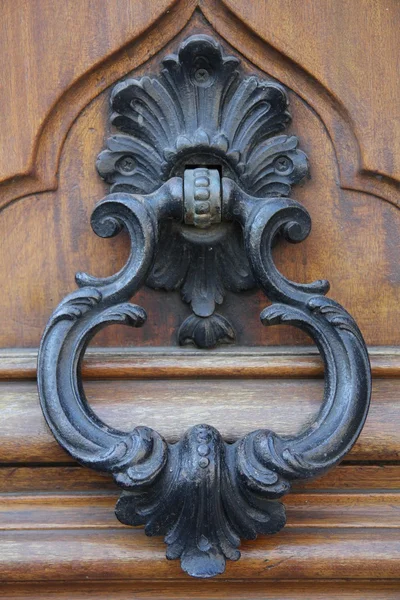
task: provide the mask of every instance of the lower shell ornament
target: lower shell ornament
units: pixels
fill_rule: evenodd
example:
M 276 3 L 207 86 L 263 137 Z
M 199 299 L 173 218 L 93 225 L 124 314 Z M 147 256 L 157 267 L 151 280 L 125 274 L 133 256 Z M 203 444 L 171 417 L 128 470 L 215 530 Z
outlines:
M 366 346 L 354 320 L 338 303 L 325 297 L 330 285 L 324 280 L 302 285 L 286 279 L 273 264 L 272 247 L 277 235 L 295 244 L 309 235 L 311 220 L 304 206 L 289 197 L 291 186 L 307 175 L 307 159 L 294 136 L 276 135 L 290 121 L 286 91 L 277 83 L 242 76 L 238 58 L 224 55 L 221 45 L 209 36 L 195 35 L 182 42 L 176 55 L 165 57 L 159 78 L 130 79 L 116 85 L 111 95 L 112 123 L 124 133 L 112 136 L 97 162 L 99 173 L 112 186 L 111 193 L 96 205 L 92 217 L 92 228 L 100 237 L 112 237 L 125 228 L 131 238 L 131 252 L 125 266 L 113 276 L 101 279 L 79 272 L 76 277 L 79 289 L 64 298 L 51 316 L 42 338 L 38 361 L 38 384 L 41 406 L 48 425 L 61 446 L 83 465 L 112 475 L 123 491 L 116 508 L 117 519 L 130 526 L 144 525 L 147 536 L 164 535 L 169 560 L 180 558 L 182 569 L 191 576 L 205 578 L 224 573 L 226 560 L 239 560 L 240 540 L 278 532 L 285 524 L 285 509 L 278 499 L 290 491 L 292 481 L 316 477 L 337 464 L 355 443 L 366 417 L 370 400 L 371 376 Z M 218 431 L 208 424 L 195 425 L 176 443 L 168 444 L 158 432 L 140 425 L 128 434 L 105 425 L 89 406 L 82 386 L 81 363 L 88 343 L 98 330 L 115 322 L 141 328 L 147 319 L 144 309 L 129 301 L 143 284 L 181 291 L 183 300 L 191 305 L 193 313 L 180 327 L 180 341 L 206 348 L 235 340 L 233 324 L 214 311 L 228 289 L 238 291 L 258 286 L 273 304 L 261 312 L 262 325 L 291 324 L 312 336 L 324 360 L 326 382 L 321 410 L 312 423 L 298 435 L 287 437 L 262 428 L 231 444 L 224 441 Z

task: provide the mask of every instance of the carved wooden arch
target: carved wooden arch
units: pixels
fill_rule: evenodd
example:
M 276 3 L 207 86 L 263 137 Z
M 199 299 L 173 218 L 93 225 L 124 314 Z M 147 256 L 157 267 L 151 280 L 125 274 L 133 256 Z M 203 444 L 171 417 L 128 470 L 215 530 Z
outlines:
M 334 95 L 303 67 L 262 39 L 236 16 L 230 8 L 218 0 L 177 0 L 173 7 L 160 16 L 146 31 L 100 63 L 88 73 L 82 74 L 62 95 L 49 112 L 35 142 L 33 162 L 28 172 L 14 175 L 0 184 L 0 209 L 28 195 L 57 189 L 57 174 L 62 148 L 69 130 L 79 115 L 92 100 L 116 81 L 141 64 L 149 58 L 148 50 L 144 55 L 142 40 L 152 38 L 152 55 L 156 54 L 189 23 L 195 10 L 199 11 L 217 33 L 246 58 L 263 70 L 267 63 L 270 74 L 303 99 L 317 114 L 328 131 L 339 165 L 340 184 L 342 188 L 366 193 L 398 206 L 399 181 L 383 173 L 379 174 L 367 170 L 361 162 L 360 149 L 348 111 L 339 98 Z M 262 63 L 249 56 L 248 48 L 256 47 L 261 50 Z M 160 40 L 157 29 L 169 32 L 169 38 Z M 327 117 L 333 110 L 335 127 L 330 127 Z M 133 54 L 135 58 L 127 60 L 127 54 Z M 239 28 L 242 36 L 236 35 Z M 338 143 L 339 136 L 342 142 Z

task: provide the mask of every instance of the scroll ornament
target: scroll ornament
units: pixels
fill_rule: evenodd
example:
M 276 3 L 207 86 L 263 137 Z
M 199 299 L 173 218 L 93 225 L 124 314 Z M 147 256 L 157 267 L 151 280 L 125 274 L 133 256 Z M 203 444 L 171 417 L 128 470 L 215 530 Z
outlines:
M 125 266 L 112 277 L 98 278 L 79 272 L 76 277 L 79 289 L 65 298 L 52 314 L 41 341 L 38 366 L 38 386 L 43 413 L 56 439 L 71 456 L 85 466 L 111 474 L 123 491 L 116 508 L 117 519 L 128 525 L 144 525 L 147 536 L 164 535 L 169 560 L 180 558 L 183 571 L 195 577 L 211 577 L 224 572 L 226 560 L 238 560 L 240 540 L 277 532 L 285 525 L 285 510 L 278 498 L 289 492 L 292 481 L 319 476 L 338 463 L 354 444 L 366 418 L 370 395 L 370 368 L 365 344 L 355 321 L 338 303 L 325 297 L 330 285 L 324 280 L 303 284 L 291 282 L 276 269 L 271 250 L 277 235 L 297 244 L 308 236 L 312 222 L 305 208 L 289 196 L 292 186 L 305 177 L 309 165 L 296 137 L 281 133 L 290 121 L 286 91 L 277 83 L 242 75 L 238 58 L 225 55 L 220 44 L 210 37 L 196 34 L 180 44 L 177 54 L 164 58 L 159 76 L 127 80 L 116 85 L 111 95 L 112 123 L 120 132 L 112 136 L 97 161 L 98 172 L 111 186 L 111 193 L 98 203 L 92 215 L 92 227 L 99 237 L 112 237 L 125 227 L 131 239 L 131 252 Z M 155 288 L 180 289 L 184 301 L 191 305 L 193 313 L 180 327 L 180 342 L 193 342 L 204 349 L 234 339 L 234 326 L 214 309 L 223 302 L 226 290 L 240 291 L 258 286 L 273 304 L 261 312 L 262 325 L 292 324 L 308 333 L 315 341 L 325 363 L 325 386 L 323 404 L 314 421 L 302 433 L 287 437 L 261 427 L 233 443 L 226 443 L 216 429 L 206 424 L 194 426 L 177 443 L 171 444 L 150 427 L 137 426 L 129 434 L 110 427 L 100 420 L 89 406 L 82 386 L 81 363 L 88 344 L 98 329 L 117 322 L 140 328 L 146 321 L 146 311 L 129 300 L 144 283 Z

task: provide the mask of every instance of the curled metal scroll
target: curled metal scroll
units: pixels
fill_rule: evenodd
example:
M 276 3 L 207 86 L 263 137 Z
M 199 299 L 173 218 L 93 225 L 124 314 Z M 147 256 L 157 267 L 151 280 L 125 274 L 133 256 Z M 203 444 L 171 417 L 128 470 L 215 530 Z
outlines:
M 131 253 L 125 266 L 114 276 L 100 279 L 81 273 L 77 275 L 78 290 L 65 298 L 52 315 L 44 333 L 39 352 L 38 381 L 40 399 L 45 418 L 59 444 L 82 464 L 112 475 L 123 491 L 116 508 L 117 519 L 128 525 L 145 525 L 146 535 L 164 535 L 169 559 L 180 558 L 182 569 L 194 577 L 210 577 L 224 572 L 226 559 L 238 560 L 240 539 L 254 539 L 259 533 L 270 534 L 278 531 L 285 525 L 285 509 L 277 499 L 289 491 L 292 481 L 314 477 L 337 464 L 355 443 L 365 420 L 369 404 L 371 380 L 368 356 L 362 336 L 354 320 L 339 304 L 324 297 L 330 286 L 326 280 L 301 285 L 288 280 L 277 270 L 272 257 L 272 246 L 277 235 L 284 235 L 288 241 L 296 243 L 306 239 L 312 225 L 305 207 L 286 196 L 287 188 L 273 187 L 275 193 L 268 193 L 268 181 L 261 199 L 228 165 L 234 163 L 221 149 L 219 154 L 205 145 L 193 146 L 186 146 L 187 157 L 198 155 L 201 172 L 197 180 L 199 188 L 220 190 L 220 199 L 213 197 L 213 217 L 196 220 L 191 212 L 190 219 L 206 226 L 209 235 L 212 228 L 223 228 L 223 236 L 239 230 L 241 252 L 248 263 L 252 279 L 273 303 L 260 314 L 263 325 L 288 323 L 306 331 L 314 340 L 325 363 L 325 386 L 323 403 L 318 415 L 306 430 L 295 436 L 282 436 L 262 428 L 233 443 L 226 443 L 216 429 L 206 423 L 192 427 L 177 444 L 169 444 L 154 430 L 140 425 L 128 434 L 112 428 L 101 421 L 89 406 L 83 389 L 80 368 L 85 349 L 95 333 L 109 324 L 121 323 L 140 328 L 147 321 L 144 309 L 128 301 L 148 279 L 154 266 L 165 223 L 181 228 L 184 236 L 192 225 L 185 225 L 187 187 L 184 183 L 186 169 L 172 177 L 165 176 L 156 190 L 146 195 L 117 189 L 97 205 L 92 216 L 92 228 L 101 237 L 113 237 L 125 226 L 131 240 Z M 191 73 L 189 83 L 208 76 L 196 74 L 199 69 L 206 69 L 212 59 L 223 65 L 229 63 L 218 44 L 205 36 L 193 36 L 182 45 L 186 52 L 176 68 Z M 189 188 L 192 209 L 207 214 L 207 194 Z M 279 165 L 288 166 L 292 150 L 280 145 Z M 257 121 L 259 148 L 270 148 Z M 275 85 L 279 96 L 284 93 L 280 86 L 268 82 L 264 87 L 272 98 L 271 88 Z M 218 164 L 216 157 L 221 159 L 223 178 L 219 179 L 219 169 L 205 167 Z M 210 75 L 216 83 L 219 75 L 216 67 Z M 281 101 L 280 110 L 286 111 L 287 101 Z M 252 157 L 256 160 L 258 150 L 254 145 Z M 197 178 L 191 172 L 190 180 L 194 186 Z M 265 169 L 265 177 L 271 177 L 271 170 Z M 202 205 L 194 209 L 196 197 Z M 220 321 L 221 330 L 230 325 Z M 183 150 L 178 157 L 185 163 Z

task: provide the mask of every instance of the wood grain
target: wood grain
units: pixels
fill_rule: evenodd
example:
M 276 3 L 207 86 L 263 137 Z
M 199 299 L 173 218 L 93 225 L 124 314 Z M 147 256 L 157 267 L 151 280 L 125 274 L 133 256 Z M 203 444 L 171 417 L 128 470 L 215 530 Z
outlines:
M 236 45 L 254 64 L 258 62 L 257 45 L 260 41 L 264 44 L 262 68 L 267 61 L 270 67 L 275 67 L 275 56 L 282 58 L 289 77 L 284 83 L 290 86 L 290 80 L 296 67 L 303 77 L 303 89 L 314 84 L 321 99 L 336 106 L 337 116 L 347 119 L 347 126 L 354 130 L 355 116 L 361 113 L 364 119 L 373 121 L 376 105 L 373 101 L 374 96 L 359 95 L 358 91 L 376 76 L 380 78 L 382 70 L 387 73 L 395 60 L 396 29 L 393 24 L 397 15 L 395 0 L 384 3 L 383 9 L 371 0 L 365 3 L 364 19 L 362 25 L 366 32 L 376 21 L 386 28 L 385 42 L 379 54 L 374 53 L 372 43 L 369 47 L 371 56 L 364 52 L 355 55 L 351 44 L 360 39 L 360 33 L 354 25 L 349 27 L 347 46 L 343 44 L 341 54 L 335 43 L 335 29 L 332 22 L 339 28 L 341 18 L 351 24 L 357 22 L 353 15 L 358 12 L 356 4 L 343 0 L 339 9 L 329 0 L 323 0 L 323 12 L 326 31 L 321 28 L 320 11 L 315 9 L 315 0 L 304 6 L 299 12 L 301 27 L 313 30 L 313 39 L 321 39 L 322 47 L 326 49 L 326 56 L 330 59 L 333 54 L 344 68 L 350 61 L 353 78 L 341 77 L 342 70 L 324 68 L 322 54 L 317 52 L 314 45 L 307 45 L 299 56 L 295 53 L 293 43 L 298 37 L 298 8 L 287 10 L 286 27 L 281 29 L 281 8 L 278 0 L 270 2 L 268 15 L 264 14 L 262 7 L 253 11 L 241 10 L 241 2 L 236 1 L 223 3 L 213 0 L 170 2 L 161 5 L 159 12 L 146 5 L 147 11 L 140 11 L 144 18 L 140 20 L 136 13 L 132 19 L 131 2 L 125 0 L 118 12 L 125 26 L 122 35 L 121 43 L 126 55 L 132 53 L 141 55 L 140 49 L 131 47 L 137 38 L 151 38 L 146 50 L 151 53 L 173 33 L 169 26 L 168 18 L 162 18 L 163 12 L 182 27 L 186 24 L 197 4 L 208 20 L 231 44 Z M 102 89 L 111 83 L 103 67 L 109 57 L 116 63 L 124 62 L 113 43 L 118 38 L 116 33 L 119 23 L 114 14 L 107 14 L 107 41 L 112 42 L 106 46 L 104 42 L 105 24 L 102 20 L 104 13 L 90 12 L 90 0 L 81 3 L 82 27 L 97 27 L 98 37 L 92 36 L 91 45 L 79 54 L 76 49 L 79 45 L 69 44 L 70 32 L 68 28 L 74 24 L 73 34 L 79 36 L 81 32 L 75 18 L 75 1 L 65 5 L 61 20 L 52 23 L 53 14 L 48 10 L 48 2 L 43 0 L 35 12 L 25 11 L 27 18 L 19 22 L 15 19 L 25 4 L 24 0 L 20 0 L 12 5 L 14 10 L 5 9 L 2 16 L 5 29 L 2 39 L 10 60 L 10 70 L 19 71 L 21 56 L 8 39 L 8 31 L 13 27 L 17 28 L 19 36 L 30 48 L 30 53 L 43 64 L 45 86 L 35 87 L 34 94 L 24 80 L 18 96 L 22 106 L 26 106 L 28 93 L 35 117 L 41 110 L 52 109 L 45 120 L 57 122 L 65 108 L 58 95 L 58 102 L 49 103 L 48 98 L 55 89 L 54 80 L 56 61 L 51 62 L 52 55 L 39 43 L 43 40 L 36 34 L 38 30 L 52 33 L 62 21 L 63 27 L 54 37 L 62 47 L 65 66 L 62 72 L 64 86 L 69 90 L 78 87 L 73 75 L 87 76 L 87 63 L 91 58 L 95 60 L 95 68 L 91 70 L 96 76 L 95 87 Z M 383 174 L 375 167 L 369 169 L 358 163 L 359 142 L 355 137 L 355 132 L 360 138 L 360 132 L 370 131 L 363 121 L 362 128 L 352 132 L 354 139 L 349 138 L 342 140 L 346 133 L 340 123 L 332 123 L 321 110 L 323 120 L 327 119 L 327 127 L 337 149 L 341 165 L 340 174 L 344 188 L 350 171 L 354 179 L 363 180 L 365 188 L 380 189 L 383 194 L 387 193 L 387 185 L 396 181 L 385 136 L 379 149 L 386 160 L 386 170 Z M 35 187 L 35 179 L 40 179 L 43 163 L 52 163 L 51 156 L 44 155 L 36 163 L 30 182 L 31 192 Z M 388 98 L 385 111 L 396 110 L 396 103 L 390 100 L 396 96 L 396 82 L 389 78 L 390 87 L 384 99 Z M 25 135 L 28 143 L 17 148 L 23 154 L 29 152 L 29 141 L 34 143 L 39 133 L 34 130 Z M 16 88 L 11 86 L 7 91 L 6 107 L 11 111 L 16 99 L 10 97 Z M 365 78 L 365 60 L 369 64 L 380 61 L 377 76 L 370 67 Z M 157 15 L 160 19 L 156 38 L 152 38 L 152 24 Z M 19 179 L 12 170 L 14 177 L 9 181 L 15 190 L 19 185 Z M 28 83 L 34 83 L 35 70 L 31 62 Z M 4 154 L 4 164 L 10 163 L 11 156 Z M 140 28 L 144 23 L 148 26 L 144 36 Z M 79 103 L 81 94 L 76 94 L 75 104 Z M 54 128 L 49 130 L 48 137 L 57 132 Z M 360 74 L 356 87 L 354 73 Z M 376 160 L 376 149 L 369 154 Z M 383 132 L 384 128 L 380 119 L 379 130 Z M 361 99 L 363 111 L 358 111 Z M 371 148 L 375 137 L 369 139 Z M 392 201 L 396 202 L 395 198 L 388 191 Z M 17 160 L 15 151 L 11 160 Z M 4 115 L 5 121 L 9 115 L 6 111 Z M 279 73 L 272 73 L 279 80 Z M 284 35 L 275 34 L 282 30 Z M 364 98 L 368 98 L 367 108 Z M 376 98 L 383 99 L 377 93 Z
M 98 584 L 85 581 L 70 583 L 66 586 L 64 582 L 43 584 L 35 582 L 24 584 L 4 584 L 1 597 L 6 600 L 53 600 L 57 598 L 65 600 L 108 600 L 112 598 L 116 600 L 169 600 L 177 599 L 182 600 L 202 599 L 207 600 L 342 600 L 399 600 L 399 583 L 395 581 L 369 581 L 298 581 L 292 582 L 283 580 L 263 582 L 253 581 L 238 582 L 214 581 L 195 582 L 191 581 L 172 582 L 168 580 L 159 582 L 152 581 L 116 582 Z
M 82 108 L 80 103 L 82 91 L 77 84 L 85 76 L 88 80 L 97 66 L 124 48 L 127 60 L 132 64 L 145 60 L 168 35 L 174 35 L 176 30 L 168 28 L 168 22 L 164 22 L 156 37 L 152 36 L 149 29 L 165 13 L 174 13 L 175 0 L 164 0 L 157 2 L 123 0 L 118 3 L 118 11 L 106 2 L 101 2 L 101 10 L 93 10 L 92 0 L 70 0 L 62 4 L 56 14 L 52 0 L 41 0 L 37 2 L 18 0 L 14 2 L 2 2 L 0 11 L 1 35 L 1 53 L 8 58 L 3 68 L 2 108 L 0 119 L 0 181 L 14 178 L 14 186 L 19 177 L 33 170 L 32 177 L 46 176 L 47 167 L 56 168 L 51 158 L 43 153 L 35 165 L 35 155 L 40 136 L 47 123 L 50 112 L 69 88 L 75 87 L 75 93 L 69 100 L 69 110 Z M 100 70 L 90 83 L 99 91 L 111 84 Z M 58 106 L 58 116 L 54 117 L 59 130 L 46 132 L 48 137 L 55 133 L 60 145 L 65 135 Z M 136 56 L 131 56 L 130 42 L 142 36 L 147 33 L 142 52 L 136 47 Z M 19 126 L 21 117 L 29 106 L 29 118 L 24 119 L 24 127 Z M 180 11 L 183 18 L 185 10 L 181 2 Z M 19 41 L 18 46 L 13 43 L 15 38 Z M 60 148 L 54 148 L 56 156 Z M 12 129 L 13 136 L 6 134 Z
M 35 580 L 49 581 L 104 580 L 150 579 L 157 580 L 170 579 L 187 580 L 188 576 L 180 570 L 179 561 L 165 561 L 165 546 L 161 538 L 147 538 L 141 529 L 127 529 L 117 528 L 102 530 L 95 529 L 73 530 L 24 530 L 1 532 L 2 551 L 0 555 L 0 580 L 21 582 Z M 397 529 L 366 528 L 346 528 L 333 530 L 322 528 L 286 528 L 276 535 L 242 543 L 242 558 L 238 563 L 228 563 L 223 579 L 232 580 L 255 579 L 265 581 L 277 579 L 297 580 L 302 579 L 400 579 L 400 552 L 399 533 Z
M 113 273 L 122 266 L 128 251 L 126 236 L 122 234 L 111 240 L 101 240 L 90 232 L 90 215 L 95 203 L 108 191 L 94 170 L 95 157 L 103 147 L 107 124 L 109 90 L 100 91 L 72 123 L 62 150 L 56 190 L 31 195 L 9 205 L 0 215 L 0 228 L 3 234 L 3 250 L 0 256 L 0 270 L 3 292 L 0 298 L 0 314 L 6 314 L 0 334 L 0 347 L 36 346 L 50 314 L 62 297 L 75 288 L 74 273 L 83 270 L 100 276 Z M 308 240 L 296 246 L 280 243 L 275 251 L 277 265 L 291 280 L 304 281 L 327 277 L 332 283 L 332 295 L 354 315 L 370 345 L 399 345 L 398 321 L 400 308 L 398 301 L 400 221 L 394 206 L 364 192 L 356 193 L 338 187 L 338 150 L 332 146 L 332 137 L 327 131 L 325 122 L 299 93 L 300 82 L 307 86 L 307 74 L 292 65 L 299 78 L 296 90 L 290 93 L 293 122 L 291 129 L 300 139 L 301 147 L 308 153 L 312 170 L 311 180 L 298 187 L 294 196 L 310 210 L 314 229 Z M 177 327 L 188 314 L 188 308 L 181 302 L 178 292 L 170 293 L 142 289 L 134 299 L 149 312 L 149 320 L 142 329 L 132 332 L 129 328 L 113 326 L 98 334 L 93 342 L 97 345 L 128 346 L 177 345 Z M 264 328 L 259 323 L 259 314 L 267 300 L 259 293 L 253 292 L 239 295 L 229 294 L 220 311 L 235 323 L 239 345 L 306 344 L 310 340 L 302 333 L 287 327 Z M 243 47 L 252 62 L 247 64 L 247 70 L 265 76 L 255 65 L 278 78 L 286 72 L 287 60 L 280 54 L 272 61 L 267 61 L 263 48 L 253 47 L 247 40 Z M 194 31 L 206 31 L 216 35 L 199 12 L 171 43 L 171 27 L 157 28 L 158 44 L 166 43 L 162 55 L 174 50 L 179 41 Z M 150 58 L 150 49 L 141 48 L 141 57 L 150 59 L 134 71 L 135 75 L 157 72 L 160 56 Z M 193 8 L 191 3 L 182 3 L 179 13 L 184 22 Z M 134 52 L 125 65 L 125 74 L 137 66 Z M 202 6 L 203 12 L 218 11 L 218 6 L 205 2 Z M 226 19 L 218 18 L 218 30 L 225 35 Z M 83 78 L 82 89 L 93 88 L 92 79 Z M 325 98 L 323 102 L 327 112 L 332 111 L 332 103 Z M 314 86 L 308 93 L 320 99 L 319 90 Z M 235 38 L 248 40 L 249 35 L 241 31 Z M 109 78 L 114 68 L 111 60 L 106 69 Z M 334 129 L 335 120 L 327 114 L 326 118 Z M 73 97 L 66 106 L 74 105 Z M 341 148 L 347 148 L 342 138 Z M 234 47 L 228 50 L 235 55 Z
M 227 440 L 234 440 L 257 428 L 266 427 L 283 434 L 294 434 L 309 421 L 318 410 L 323 392 L 323 381 L 318 379 L 310 380 L 305 379 L 289 380 L 278 379 L 260 380 L 203 379 L 199 380 L 159 380 L 120 380 L 86 381 L 85 388 L 90 403 L 101 419 L 110 425 L 127 431 L 140 424 L 155 428 L 169 441 L 177 441 L 189 427 L 202 423 L 209 423 L 216 427 Z M 70 463 L 71 459 L 59 446 L 46 426 L 40 407 L 35 382 L 4 382 L 0 384 L 0 463 L 15 463 Z M 400 459 L 400 431 L 398 425 L 400 418 L 400 379 L 376 379 L 373 385 L 372 404 L 366 424 L 358 441 L 348 456 L 348 460 L 367 461 L 395 461 Z
M 20 465 L 8 466 L 0 465 L 0 495 L 11 494 L 17 495 L 26 494 L 34 494 L 63 495 L 77 492 L 98 494 L 109 493 L 117 493 L 119 489 L 110 477 L 86 468 L 76 465 L 30 466 Z M 346 492 L 355 493 L 391 493 L 400 489 L 400 464 L 362 465 L 357 465 L 343 463 L 323 476 L 312 481 L 294 482 L 292 493 L 300 494 L 315 493 L 326 494 Z M 31 487 L 34 480 L 34 488 Z
M 7 494 L 0 496 L 0 531 L 67 530 L 88 530 L 127 529 L 116 518 L 114 513 L 115 505 L 120 494 L 120 491 L 91 494 L 76 493 L 59 495 L 40 494 L 23 496 L 14 496 Z M 290 494 L 284 499 L 287 515 L 286 528 L 323 528 L 327 529 L 344 528 L 400 529 L 400 494 L 396 493 L 370 493 Z
M 399 236 L 400 129 L 398 61 L 400 4 L 394 0 L 330 0 L 247 2 L 240 0 L 120 0 L 116 3 L 73 0 L 55 5 L 51 0 L 8 0 L 0 4 L 0 50 L 3 55 L 0 124 L 0 206 L 7 206 L 0 214 L 0 316 L 0 417 L 0 598 L 15 599 L 122 600 L 148 598 L 303 600 L 398 600 L 400 596 L 400 431 Z M 95 172 L 94 163 L 109 131 L 107 122 L 110 87 L 121 78 L 157 72 L 160 58 L 175 49 L 181 39 L 194 32 L 211 33 L 243 61 L 247 72 L 270 76 L 288 87 L 293 118 L 291 129 L 310 158 L 311 179 L 296 190 L 294 196 L 308 208 L 314 224 L 310 238 L 296 247 L 280 243 L 275 250 L 276 265 L 288 277 L 299 282 L 328 277 L 334 297 L 354 314 L 370 346 L 374 382 L 372 404 L 365 429 L 346 462 L 316 481 L 297 483 L 285 499 L 289 526 L 279 534 L 244 543 L 242 561 L 228 564 L 227 573 L 216 581 L 194 582 L 181 572 L 178 561 L 165 561 L 165 545 L 160 538 L 146 538 L 142 531 L 121 526 L 112 512 L 119 491 L 109 478 L 76 465 L 58 446 L 43 422 L 36 391 L 36 348 L 49 315 L 64 295 L 75 289 L 74 272 L 84 270 L 99 276 L 117 272 L 128 254 L 126 234 L 102 241 L 90 232 L 90 211 L 107 190 Z M 175 349 L 177 328 L 189 312 L 177 294 L 144 289 L 134 298 L 150 315 L 142 330 L 112 327 L 97 335 L 84 363 L 85 388 L 93 408 L 108 423 L 128 429 L 141 422 L 159 429 L 169 440 L 176 440 L 187 427 L 203 420 L 216 425 L 229 440 L 265 425 L 287 434 L 295 431 L 318 411 L 323 388 L 321 361 L 306 336 L 290 327 L 262 328 L 258 316 L 267 301 L 260 293 L 229 294 L 220 311 L 236 324 L 238 347 L 209 353 Z
M 82 368 L 83 377 L 87 379 L 152 379 L 163 378 L 167 379 L 184 378 L 232 378 L 236 379 L 255 378 L 307 378 L 322 377 L 324 370 L 323 363 L 317 351 L 309 347 L 262 347 L 250 348 L 240 347 L 220 348 L 211 352 L 194 349 L 164 348 L 119 348 L 115 349 L 99 348 L 91 348 L 86 353 Z M 0 349 L 0 380 L 36 379 L 37 349 Z M 369 347 L 372 377 L 400 378 L 400 349 L 393 347 Z
M 359 141 L 361 153 L 361 168 L 400 179 L 400 158 L 396 149 L 400 132 L 400 113 L 394 99 L 400 92 L 400 80 L 393 81 L 390 73 L 397 70 L 399 44 L 397 25 L 400 19 L 400 5 L 397 1 L 364 0 L 357 2 L 350 0 L 316 0 L 304 3 L 290 2 L 286 4 L 283 16 L 282 3 L 278 0 L 272 0 L 268 2 L 246 2 L 235 0 L 222 0 L 224 4 L 237 16 L 238 22 L 246 25 L 263 40 L 270 42 L 278 51 L 291 58 L 319 81 L 337 98 L 345 105 Z M 368 44 L 362 43 L 368 37 Z M 341 42 L 337 43 L 339 34 Z

